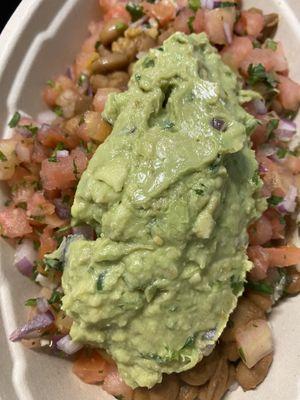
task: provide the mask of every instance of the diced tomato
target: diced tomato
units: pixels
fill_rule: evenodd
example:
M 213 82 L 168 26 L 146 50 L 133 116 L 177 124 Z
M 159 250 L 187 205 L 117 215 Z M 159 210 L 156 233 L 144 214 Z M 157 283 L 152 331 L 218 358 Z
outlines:
M 21 203 L 27 203 L 32 197 L 34 193 L 34 191 L 32 186 L 26 186 L 28 185 L 24 186 L 20 186 L 16 188 L 16 189 L 12 191 L 12 199 L 15 205 L 17 205 Z
M 74 85 L 71 79 L 64 75 L 60 75 L 57 79 L 53 80 L 53 82 L 52 83 L 45 86 L 43 92 L 43 98 L 45 102 L 48 106 L 53 107 L 56 105 L 56 101 L 59 95 L 65 90 L 74 88 Z
M 251 40 L 247 37 L 242 37 L 234 36 L 231 45 L 225 47 L 221 52 L 222 57 L 224 62 L 231 67 L 235 69 L 238 69 L 242 63 L 252 50 L 253 48 Z
M 45 198 L 42 192 L 35 192 L 32 197 L 28 200 L 27 207 L 27 215 L 29 218 L 36 217 L 44 216 L 53 214 L 55 211 L 55 206 L 47 200 Z
M 268 136 L 267 127 L 268 120 L 266 119 L 260 119 L 261 124 L 257 125 L 251 136 L 251 140 L 253 144 L 253 148 L 255 149 L 257 148 L 268 140 Z
M 262 14 L 262 13 L 252 9 L 253 10 L 243 11 L 242 10 L 240 20 L 243 27 L 243 29 L 244 33 L 251 36 L 255 38 L 259 36 L 264 27 L 264 18 Z
M 109 365 L 107 361 L 95 350 L 88 351 L 84 349 L 84 350 L 80 351 L 73 365 L 73 373 L 84 382 L 88 384 L 98 384 L 103 382 L 109 370 Z
M 262 173 L 262 178 L 267 188 L 274 194 L 280 196 L 284 196 L 288 191 L 291 186 L 295 184 L 294 176 L 282 165 L 280 165 L 266 157 L 259 152 L 257 152 L 257 158 L 259 162 L 262 166 L 266 172 Z
M 19 141 L 16 145 L 15 150 L 19 163 L 30 163 L 32 154 L 33 148 L 32 144 L 27 143 L 24 141 Z
M 250 64 L 257 65 L 262 64 L 267 72 L 273 71 L 280 72 L 284 72 L 288 70 L 288 65 L 285 57 L 282 51 L 280 46 L 276 49 L 278 50 L 274 51 L 268 48 L 253 48 L 252 50 L 241 64 L 241 67 L 244 74 L 247 74 L 248 69 Z
M 217 44 L 223 45 L 228 43 L 227 38 L 225 33 L 224 24 L 228 24 L 229 29 L 232 33 L 236 15 L 235 7 L 231 7 L 229 8 L 219 8 L 212 10 L 205 10 L 205 31 L 209 38 L 212 43 Z
M 133 391 L 128 385 L 126 385 L 122 379 L 119 374 L 116 366 L 115 365 L 111 365 L 107 375 L 106 376 L 103 383 L 102 387 L 105 391 L 114 396 L 121 396 L 126 400 L 130 400 L 132 399 Z
M 21 166 L 17 166 L 15 170 L 14 175 L 7 182 L 9 186 L 15 188 L 20 185 L 37 183 L 38 179 L 38 175 Z
M 278 84 L 279 92 L 278 99 L 283 107 L 287 110 L 290 110 L 295 111 L 298 109 L 300 102 L 300 85 L 289 78 L 284 76 L 279 76 L 279 86 Z
M 56 162 L 52 162 L 47 159 L 42 162 L 40 174 L 43 185 L 44 188 L 48 190 L 61 189 L 66 189 L 70 188 L 74 186 L 84 170 L 87 165 L 87 158 L 85 153 L 79 149 L 72 150 L 69 156 L 62 158 L 57 157 Z
M 300 172 L 300 158 L 295 156 L 290 155 L 289 154 L 283 162 L 284 165 L 294 174 L 299 174 Z
M 205 29 L 204 11 L 202 9 L 198 9 L 200 10 L 197 10 L 194 21 L 193 22 L 193 28 L 195 33 L 200 33 L 204 31 Z
M 272 267 L 285 267 L 293 265 L 300 263 L 300 248 L 299 248 L 292 246 L 280 246 L 282 247 L 266 248 L 264 250 L 268 256 L 269 262 L 269 266 Z
M 47 226 L 43 231 L 39 239 L 40 241 L 40 245 L 39 249 L 38 254 L 39 259 L 43 259 L 46 253 L 47 254 L 53 252 L 57 247 L 57 243 L 55 239 L 53 237 L 53 229 Z
M 282 218 L 282 217 L 276 209 L 273 208 L 267 209 L 264 214 L 264 215 L 268 220 L 272 227 L 272 239 L 283 239 L 285 235 L 285 230 L 286 226 L 285 222 Z
M 273 235 L 272 228 L 272 226 L 268 218 L 263 215 L 263 216 L 250 226 L 248 230 L 250 244 L 253 245 L 261 245 L 265 244 L 271 240 Z
M 144 1 L 142 4 L 143 4 L 143 8 L 145 13 L 150 17 L 154 18 L 158 21 L 160 26 L 164 26 L 174 19 L 175 19 L 176 15 L 176 8 L 171 0 L 162 0 L 157 3 L 152 4 Z
M 173 26 L 176 31 L 183 32 L 187 34 L 191 33 L 190 32 L 189 22 L 191 17 L 195 16 L 194 15 L 193 11 L 190 9 L 183 9 L 176 17 L 174 21 Z
M 118 0 L 99 0 L 99 5 L 101 10 L 106 13 L 107 12 L 109 11 L 111 7 L 113 7 L 117 4 Z
M 267 274 L 268 267 L 286 267 L 294 265 L 300 263 L 300 248 L 292 246 L 285 246 L 269 248 L 264 248 L 260 246 L 250 246 L 247 251 L 249 258 L 254 264 L 254 268 L 250 272 L 250 274 L 253 279 L 260 280 L 266 278 Z
M 22 237 L 32 232 L 32 229 L 27 219 L 25 210 L 18 208 L 13 208 L 9 207 L 11 208 L 6 208 L 0 211 L 0 230 L 1 234 L 9 238 L 13 238 Z
M 104 22 L 107 22 L 113 19 L 116 19 L 121 20 L 125 23 L 129 25 L 131 22 L 131 17 L 125 7 L 126 4 L 120 2 L 116 2 L 115 5 L 110 5 L 109 9 L 107 11 L 104 16 Z
M 68 133 L 65 133 L 61 131 L 57 128 L 50 127 L 48 128 L 44 128 L 38 131 L 38 139 L 41 144 L 46 147 L 55 148 L 57 144 L 61 143 L 65 145 L 68 149 L 72 149 L 79 145 L 80 140 L 77 135 L 72 135 Z
M 32 161 L 39 164 L 46 158 L 47 158 L 50 156 L 51 152 L 49 149 L 50 148 L 46 148 L 42 145 L 39 142 L 35 141 L 33 146 Z
M 249 274 L 253 280 L 261 280 L 266 278 L 269 265 L 269 258 L 267 253 L 266 253 L 264 248 L 260 246 L 249 246 L 247 250 L 247 252 L 249 259 L 253 262 L 254 266 L 252 269 L 249 273 Z
M 96 111 L 101 112 L 104 110 L 105 104 L 110 93 L 118 93 L 121 91 L 115 88 L 99 88 L 97 91 L 93 100 L 93 106 L 95 110 Z

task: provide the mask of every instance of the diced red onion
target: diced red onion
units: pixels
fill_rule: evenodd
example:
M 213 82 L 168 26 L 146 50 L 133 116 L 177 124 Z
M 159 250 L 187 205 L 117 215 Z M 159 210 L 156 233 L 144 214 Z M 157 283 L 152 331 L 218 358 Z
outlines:
M 58 198 L 53 201 L 54 202 L 56 214 L 62 219 L 65 220 L 69 219 L 71 215 L 70 211 L 70 207 L 68 204 L 64 203 L 62 199 Z
M 19 271 L 19 272 L 25 276 L 30 277 L 32 276 L 33 268 L 33 264 L 25 257 L 24 257 L 16 263 L 15 264 L 15 265 Z
M 93 97 L 93 89 L 91 85 L 89 85 L 87 91 L 87 96 L 92 97 Z
M 233 33 L 231 28 L 228 22 L 223 22 L 223 27 L 227 43 L 230 44 L 232 43 L 233 39 Z
M 213 0 L 201 0 L 201 7 L 204 8 L 212 10 L 215 6 L 215 1 Z
M 69 79 L 73 80 L 73 72 L 72 67 L 69 66 L 66 71 L 66 75 Z
M 15 128 L 16 132 L 20 134 L 22 137 L 27 138 L 31 138 L 33 135 L 31 131 L 23 126 L 16 126 Z
M 33 266 L 35 259 L 36 261 L 37 253 L 33 246 L 33 242 L 27 239 L 24 239 L 21 244 L 17 246 L 15 253 L 14 260 L 14 264 L 23 275 L 31 277 L 32 275 Z
M 94 240 L 95 236 L 95 234 L 94 230 L 91 226 L 87 225 L 80 225 L 72 228 L 72 233 L 75 234 L 80 234 L 84 236 L 87 240 Z
M 267 109 L 264 100 L 260 99 L 256 99 L 252 101 L 255 109 L 255 112 L 260 115 L 263 115 L 267 113 Z
M 64 158 L 69 156 L 69 151 L 67 150 L 59 150 L 56 152 L 56 156 L 59 158 Z
M 296 201 L 298 193 L 297 188 L 294 186 L 290 186 L 288 192 L 281 203 L 280 202 L 277 206 L 278 211 L 282 212 L 283 213 L 289 212 L 291 213 L 295 211 L 296 207 Z
M 275 131 L 276 137 L 281 141 L 285 142 L 289 142 L 293 138 L 296 133 L 297 127 L 294 121 L 290 121 L 285 119 L 280 119 L 278 127 Z
M 57 120 L 57 116 L 53 111 L 49 110 L 45 110 L 47 111 L 43 111 L 38 114 L 36 119 L 37 119 L 38 122 L 43 125 L 45 124 L 49 126 L 56 118 Z
M 56 343 L 56 347 L 64 352 L 69 355 L 71 355 L 79 351 L 83 346 L 82 344 L 74 342 L 69 335 L 67 335 L 63 337 Z
M 35 331 L 49 327 L 52 324 L 54 320 L 52 313 L 48 312 L 44 313 L 41 313 L 34 316 L 33 319 L 21 327 L 16 329 L 9 337 L 10 340 L 14 342 L 22 339 L 25 338 L 31 333 Z
M 46 287 L 53 290 L 54 289 L 58 286 L 57 285 L 51 281 L 45 276 L 39 273 L 36 278 L 35 281 L 41 285 L 41 286 Z
M 263 174 L 267 172 L 268 172 L 268 168 L 262 164 L 260 162 L 259 167 L 259 172 Z
M 49 309 L 49 304 L 47 300 L 48 299 L 42 298 L 44 297 L 41 297 L 37 298 L 37 308 L 38 312 L 43 313 L 47 312 Z
M 296 132 L 297 128 L 296 122 L 281 118 L 279 122 L 278 129 L 286 130 L 289 131 Z

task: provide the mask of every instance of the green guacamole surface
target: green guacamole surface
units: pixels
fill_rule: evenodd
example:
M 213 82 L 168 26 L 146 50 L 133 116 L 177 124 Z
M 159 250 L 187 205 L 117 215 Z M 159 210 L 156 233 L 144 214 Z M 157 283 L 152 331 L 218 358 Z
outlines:
M 182 371 L 192 368 L 212 347 L 222 332 L 242 290 L 246 272 L 252 267 L 246 255 L 248 240 L 246 229 L 249 223 L 259 216 L 264 206 L 257 194 L 261 184 L 253 151 L 250 147 L 249 134 L 257 122 L 239 105 L 251 97 L 251 93 L 242 90 L 237 77 L 223 62 L 204 34 L 187 36 L 178 32 L 167 40 L 162 47 L 151 51 L 136 64 L 127 92 L 110 96 L 103 115 L 113 126 L 112 134 L 96 151 L 79 183 L 72 209 L 74 224 L 88 223 L 95 228 L 99 239 L 92 241 L 81 239 L 71 242 L 68 247 L 63 278 L 63 308 L 74 321 L 70 334 L 73 339 L 105 349 L 116 362 L 122 378 L 132 387 L 142 386 L 151 387 L 162 379 L 162 374 Z

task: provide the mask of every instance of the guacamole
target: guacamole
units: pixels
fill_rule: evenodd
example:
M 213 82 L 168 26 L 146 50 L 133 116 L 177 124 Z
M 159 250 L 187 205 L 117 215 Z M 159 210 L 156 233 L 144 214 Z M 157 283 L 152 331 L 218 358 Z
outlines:
M 144 386 L 149 388 L 161 381 L 163 373 L 180 372 L 191 368 L 209 352 L 221 334 L 242 292 L 246 273 L 252 267 L 246 255 L 248 240 L 246 229 L 249 223 L 260 215 L 264 205 L 258 197 L 258 191 L 261 185 L 254 153 L 250 148 L 249 134 L 257 122 L 239 105 L 251 97 L 251 93 L 242 90 L 238 78 L 223 62 L 204 34 L 187 36 L 178 32 L 167 40 L 162 47 L 151 51 L 136 63 L 127 93 L 110 95 L 103 116 L 113 127 L 112 135 L 96 151 L 79 183 L 72 210 L 74 224 L 86 223 L 96 228 L 98 240 L 90 241 L 80 238 L 71 242 L 68 246 L 62 282 L 64 291 L 63 308 L 74 321 L 70 334 L 73 339 L 105 349 L 116 362 L 121 376 L 130 387 Z

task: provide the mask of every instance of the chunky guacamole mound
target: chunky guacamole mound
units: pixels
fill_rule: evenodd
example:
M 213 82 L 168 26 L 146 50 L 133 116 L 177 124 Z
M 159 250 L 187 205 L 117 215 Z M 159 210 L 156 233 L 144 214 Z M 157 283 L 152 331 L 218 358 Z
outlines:
M 191 368 L 211 349 L 222 332 L 243 288 L 246 272 L 252 267 L 245 253 L 248 241 L 246 230 L 248 224 L 260 214 L 263 206 L 257 195 L 260 184 L 254 153 L 250 148 L 249 135 L 256 122 L 240 105 L 250 94 L 241 90 L 237 77 L 223 62 L 204 34 L 187 36 L 178 32 L 167 40 L 162 47 L 151 51 L 136 64 L 127 92 L 110 96 L 103 115 L 113 126 L 112 135 L 97 150 L 79 183 L 72 211 L 74 223 L 86 223 L 95 227 L 98 237 L 97 241 L 77 240 L 69 244 L 63 278 L 63 308 L 74 321 L 71 331 L 72 338 L 107 350 L 116 362 L 122 377 L 130 387 L 144 386 L 151 387 L 162 379 L 162 374 L 183 371 Z

